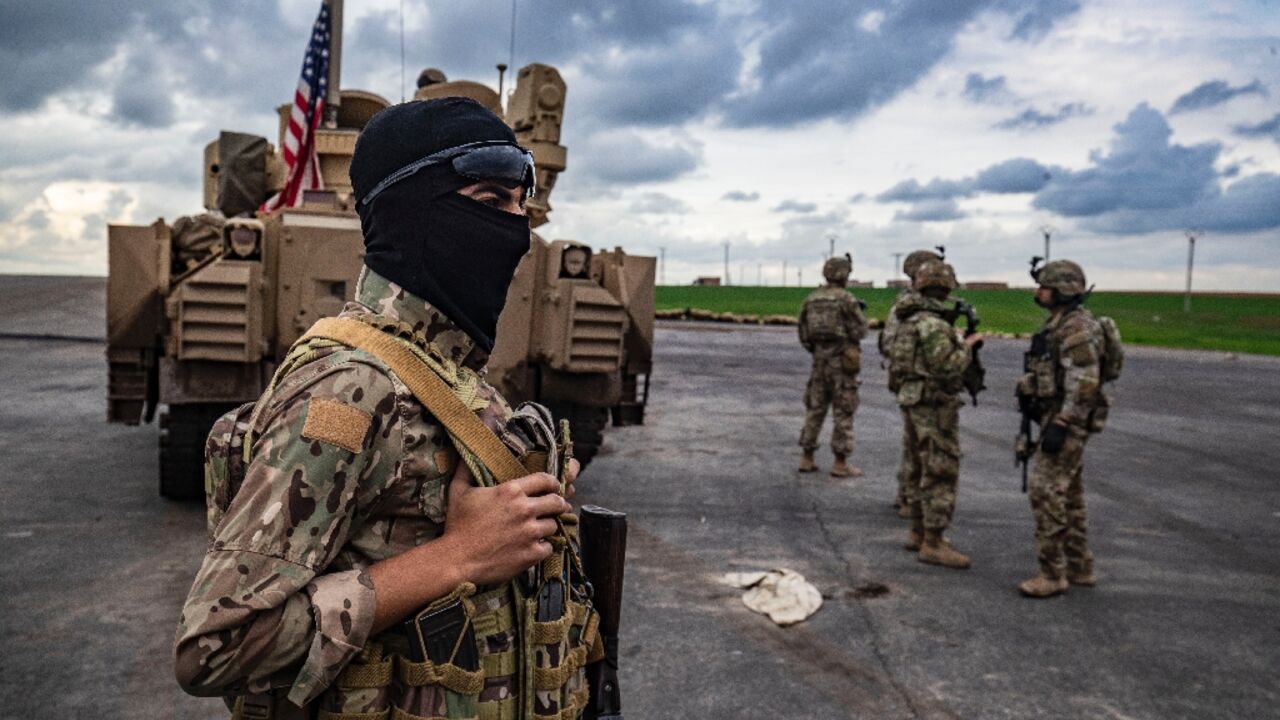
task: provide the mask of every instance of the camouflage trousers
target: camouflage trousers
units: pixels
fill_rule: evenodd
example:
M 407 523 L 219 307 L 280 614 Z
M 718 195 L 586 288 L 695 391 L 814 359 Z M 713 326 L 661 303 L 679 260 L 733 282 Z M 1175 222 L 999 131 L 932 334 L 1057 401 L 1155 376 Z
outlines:
M 859 381 L 858 374 L 846 372 L 841 366 L 840 354 L 829 356 L 823 353 L 815 353 L 805 396 L 806 417 L 799 443 L 805 451 L 813 451 L 818 447 L 820 434 L 829 405 L 832 409 L 833 423 L 831 446 L 834 453 L 848 457 L 852 455 L 854 447 L 853 418 L 859 403 L 858 391 Z
M 1035 545 L 1040 572 L 1050 577 L 1061 578 L 1068 572 L 1074 575 L 1089 575 L 1093 569 L 1093 556 L 1087 545 L 1087 522 L 1083 483 L 1083 452 L 1089 435 L 1082 429 L 1072 426 L 1061 450 L 1053 455 L 1037 451 L 1028 484 L 1028 493 L 1035 524 Z
M 918 485 L 920 473 L 920 459 L 916 445 L 915 434 L 912 430 L 910 417 L 906 408 L 901 408 L 903 427 L 901 446 L 901 454 L 897 478 L 897 492 L 894 504 L 898 506 L 905 506 L 910 507 L 911 488 Z
M 904 488 L 906 502 L 911 507 L 913 523 L 922 524 L 926 530 L 943 531 L 950 525 L 955 505 L 961 453 L 958 434 L 959 400 L 953 396 L 945 396 L 934 401 L 903 408 L 905 431 L 904 441 L 910 445 L 912 457 L 908 463 L 909 479 Z

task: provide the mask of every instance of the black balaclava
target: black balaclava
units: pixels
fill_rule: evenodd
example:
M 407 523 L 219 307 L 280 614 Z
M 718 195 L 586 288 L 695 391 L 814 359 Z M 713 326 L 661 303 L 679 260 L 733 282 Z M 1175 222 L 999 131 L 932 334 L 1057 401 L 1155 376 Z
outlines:
M 493 141 L 516 145 L 515 135 L 502 120 L 474 100 L 457 97 L 395 105 L 377 114 L 362 131 L 354 152 L 350 173 L 366 247 L 364 265 L 433 305 L 487 351 L 492 351 L 496 325 L 517 265 L 530 246 L 529 219 L 485 205 L 455 192 L 477 180 L 456 174 L 448 162 L 426 168 L 383 189 L 367 204 L 361 201 L 386 176 L 427 155 L 467 143 Z

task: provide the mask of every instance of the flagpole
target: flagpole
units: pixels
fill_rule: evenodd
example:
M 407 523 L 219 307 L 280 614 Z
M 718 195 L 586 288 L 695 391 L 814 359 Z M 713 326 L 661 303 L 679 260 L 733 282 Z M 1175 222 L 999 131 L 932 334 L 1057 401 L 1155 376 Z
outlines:
M 331 128 L 337 127 L 337 116 L 341 101 L 341 93 L 340 89 L 343 24 L 343 0 L 325 0 L 330 7 L 331 37 L 329 55 L 325 117 L 325 126 Z

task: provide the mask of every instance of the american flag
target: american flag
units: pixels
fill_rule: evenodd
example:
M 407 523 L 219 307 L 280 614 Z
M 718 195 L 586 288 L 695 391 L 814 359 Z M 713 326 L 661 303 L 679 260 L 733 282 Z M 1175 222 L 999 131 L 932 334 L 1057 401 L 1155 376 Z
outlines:
M 304 190 L 317 190 L 323 187 L 315 144 L 315 132 L 322 118 L 326 99 L 331 35 L 331 21 L 329 3 L 324 1 L 314 25 L 305 56 L 283 145 L 282 152 L 287 168 L 285 186 L 281 191 L 264 202 L 260 208 L 260 212 L 269 213 L 284 207 L 292 207 L 300 205 Z

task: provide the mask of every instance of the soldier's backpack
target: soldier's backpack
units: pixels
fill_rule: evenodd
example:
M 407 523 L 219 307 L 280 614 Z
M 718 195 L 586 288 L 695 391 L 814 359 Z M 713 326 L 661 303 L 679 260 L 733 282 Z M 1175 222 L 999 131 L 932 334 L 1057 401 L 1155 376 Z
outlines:
M 844 316 L 841 299 L 833 296 L 820 296 L 806 300 L 804 312 L 806 337 L 811 341 L 818 342 L 840 340 L 846 337 L 844 327 Z
M 1104 342 L 1099 365 L 1101 382 L 1109 382 L 1117 380 L 1120 376 L 1123 368 L 1124 354 L 1121 336 L 1117 326 L 1112 318 L 1106 316 L 1102 316 L 1097 318 L 1102 330 Z
M 886 344 L 886 353 L 888 361 L 888 385 L 890 390 L 895 393 L 899 391 L 904 381 L 915 373 L 915 357 L 919 334 L 918 324 L 909 318 L 899 320 Z

